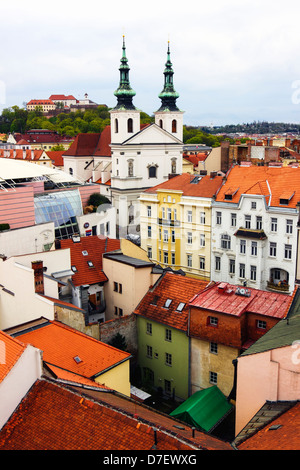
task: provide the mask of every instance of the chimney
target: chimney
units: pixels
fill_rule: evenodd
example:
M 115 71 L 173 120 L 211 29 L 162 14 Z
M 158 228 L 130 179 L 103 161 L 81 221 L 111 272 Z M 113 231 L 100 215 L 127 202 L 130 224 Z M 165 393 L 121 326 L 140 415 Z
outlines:
M 32 268 L 34 272 L 35 292 L 39 294 L 44 294 L 44 280 L 43 271 L 44 273 L 43 266 L 43 261 L 33 261 L 32 264 Z

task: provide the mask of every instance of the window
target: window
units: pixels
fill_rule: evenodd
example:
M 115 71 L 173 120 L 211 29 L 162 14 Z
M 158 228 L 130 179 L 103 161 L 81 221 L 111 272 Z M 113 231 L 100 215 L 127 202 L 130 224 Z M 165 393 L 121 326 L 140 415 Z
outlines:
M 200 212 L 200 224 L 205 224 L 205 212 Z
M 147 206 L 147 216 L 150 217 L 151 217 L 151 206 Z
M 149 178 L 156 178 L 157 176 L 157 167 L 155 166 L 150 166 L 148 170 L 149 170 L 148 173 Z
M 123 309 L 121 308 L 119 308 L 119 316 L 123 316 Z
M 251 204 L 251 209 L 256 209 L 256 202 L 252 201 Z
M 221 225 L 222 221 L 222 213 L 220 212 L 216 212 L 216 223 L 217 225 Z
M 230 249 L 231 247 L 231 237 L 228 235 L 225 234 L 221 235 L 221 248 L 226 249 Z
M 147 247 L 147 254 L 148 258 L 152 258 L 152 247 Z
M 240 240 L 240 252 L 241 254 L 245 254 L 246 252 L 246 240 Z
M 187 266 L 191 268 L 192 266 L 192 256 L 193 255 L 189 254 L 187 256 Z
M 209 381 L 211 384 L 215 384 L 216 386 L 217 382 L 217 373 L 215 372 L 210 371 L 209 374 Z
M 221 267 L 221 258 L 218 256 L 216 256 L 215 259 L 215 269 L 216 271 L 220 271 Z
M 239 277 L 241 278 L 245 278 L 245 264 L 241 263 L 239 266 Z
M 171 162 L 171 172 L 172 174 L 176 174 L 176 160 L 174 157 Z
M 251 264 L 250 269 L 250 278 L 252 281 L 256 281 L 257 271 L 256 266 L 252 266 Z
M 132 133 L 133 131 L 133 119 L 131 118 L 129 118 L 127 122 L 127 129 L 128 133 Z
M 277 243 L 274 242 L 270 242 L 269 248 L 269 252 L 270 256 L 276 257 L 277 247 Z
M 117 292 L 118 292 L 118 283 L 116 282 L 114 282 L 114 291 Z
M 262 218 L 261 216 L 257 216 L 256 219 L 256 229 L 258 230 L 262 230 Z
M 168 252 L 164 252 L 164 263 L 167 264 L 168 264 L 169 261 L 168 257 L 169 259 Z
M 288 234 L 292 234 L 293 230 L 293 221 L 291 219 L 287 219 L 286 222 L 286 233 Z
M 175 230 L 172 230 L 171 233 L 171 242 L 174 243 L 175 243 Z
M 192 232 L 188 232 L 187 235 L 187 242 L 188 244 L 192 244 Z
M 174 265 L 175 265 L 175 254 L 173 251 L 171 254 L 171 264 Z
M 177 122 L 174 118 L 174 120 L 172 120 L 172 133 L 176 133 L 177 131 Z
M 292 259 L 292 245 L 289 244 L 285 244 L 284 249 L 284 258 L 287 259 Z
M 114 291 L 120 293 L 122 293 L 122 284 L 118 283 L 119 282 L 114 282 Z
M 118 133 L 118 119 L 115 119 L 114 123 L 115 125 L 115 133 Z
M 169 366 L 172 366 L 172 354 L 168 353 L 165 353 L 165 364 Z
M 177 219 L 177 209 L 174 209 L 173 214 L 174 212 L 174 221 L 178 220 Z
M 166 208 L 162 207 L 162 219 L 165 219 L 165 209 Z
M 266 329 L 266 321 L 261 320 L 257 320 L 256 325 L 258 329 Z
M 172 330 L 170 329 L 166 329 L 165 332 L 165 340 L 171 342 L 172 340 Z
M 237 217 L 235 213 L 231 213 L 231 226 L 234 227 L 236 226 Z
M 214 342 L 210 342 L 210 346 L 209 347 L 210 353 L 217 354 L 218 352 L 218 344 Z
M 170 208 L 167 208 L 167 220 L 170 221 L 171 221 L 172 217 L 171 216 L 171 212 L 172 212 Z
M 151 238 L 152 236 L 152 231 L 151 226 L 148 226 L 148 238 Z
M 168 236 L 168 230 L 164 230 L 163 235 L 164 238 L 163 239 L 164 242 L 168 242 L 169 237 Z
M 249 215 L 245 215 L 245 227 L 246 229 L 250 229 L 251 227 L 251 216 Z
M 73 175 L 73 169 L 71 168 L 69 168 L 69 174 L 72 175 Z
M 200 261 L 199 264 L 200 270 L 205 270 L 205 259 L 204 257 L 200 257 Z
M 152 335 L 152 324 L 147 322 L 146 327 L 146 333 L 150 335 Z
M 234 259 L 230 259 L 229 262 L 229 273 L 231 274 L 235 274 L 235 261 Z
M 217 317 L 209 316 L 208 319 L 208 325 L 216 327 L 218 326 L 218 319 Z
M 257 242 L 253 241 L 251 243 L 251 255 L 253 256 L 257 256 Z
M 147 345 L 147 352 L 146 354 L 148 358 L 152 358 L 153 357 L 153 353 L 152 346 Z
M 182 312 L 183 308 L 185 307 L 185 303 L 181 302 L 180 302 L 177 307 L 176 310 L 176 311 L 181 312 Z
M 205 234 L 200 234 L 200 247 L 205 247 Z
M 131 177 L 134 175 L 133 168 L 133 162 L 131 159 L 128 163 L 128 176 Z
M 171 395 L 171 381 L 165 379 L 164 382 L 164 390 L 166 395 Z
M 192 211 L 189 210 L 187 213 L 187 220 L 188 222 L 192 222 Z
M 173 300 L 168 298 L 165 302 L 164 307 L 165 308 L 169 308 L 170 304 L 171 306 L 172 301 Z
M 271 218 L 271 231 L 273 232 L 277 232 L 277 218 Z

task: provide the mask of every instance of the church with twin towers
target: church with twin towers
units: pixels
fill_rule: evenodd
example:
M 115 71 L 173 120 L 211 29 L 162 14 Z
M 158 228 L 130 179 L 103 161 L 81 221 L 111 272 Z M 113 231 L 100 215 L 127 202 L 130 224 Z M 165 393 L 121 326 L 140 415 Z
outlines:
M 126 53 L 125 38 L 123 37 L 122 55 L 119 68 L 120 74 L 119 86 L 114 94 L 118 100 L 116 106 L 110 110 L 111 122 L 111 156 L 112 162 L 111 185 L 111 201 L 117 212 L 117 219 L 118 235 L 121 239 L 129 234 L 140 234 L 139 196 L 143 191 L 166 181 L 169 177 L 182 173 L 183 133 L 183 112 L 177 106 L 176 102 L 179 95 L 174 89 L 173 80 L 174 74 L 170 57 L 170 46 L 168 41 L 167 58 L 164 71 L 164 83 L 162 91 L 158 96 L 161 100 L 161 104 L 158 110 L 154 112 L 155 122 L 151 124 L 141 125 L 140 120 L 140 111 L 133 103 L 133 99 L 136 93 L 131 87 L 129 77 L 130 70 Z

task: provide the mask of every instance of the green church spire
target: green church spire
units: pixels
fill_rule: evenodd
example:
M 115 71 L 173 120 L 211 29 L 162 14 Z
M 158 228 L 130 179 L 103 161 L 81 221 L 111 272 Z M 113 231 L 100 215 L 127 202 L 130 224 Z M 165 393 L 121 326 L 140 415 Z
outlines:
M 161 100 L 161 106 L 158 111 L 179 111 L 179 110 L 176 104 L 176 99 L 180 96 L 175 90 L 173 84 L 173 77 L 174 73 L 172 68 L 172 64 L 170 58 L 170 46 L 168 40 L 167 61 L 165 65 L 164 76 L 164 88 L 158 96 Z
M 126 56 L 125 37 L 123 35 L 123 42 L 121 63 L 119 68 L 120 74 L 120 81 L 118 89 L 113 93 L 117 98 L 117 106 L 113 109 L 136 109 L 132 102 L 132 98 L 136 95 L 135 91 L 131 88 L 129 78 L 129 71 L 130 69 L 128 65 L 128 60 Z

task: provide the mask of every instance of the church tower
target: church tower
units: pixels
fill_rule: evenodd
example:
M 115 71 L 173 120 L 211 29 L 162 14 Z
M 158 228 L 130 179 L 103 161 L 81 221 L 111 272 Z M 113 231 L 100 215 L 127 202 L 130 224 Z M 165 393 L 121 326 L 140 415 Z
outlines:
M 117 105 L 110 111 L 111 115 L 111 143 L 116 144 L 121 143 L 131 137 L 140 130 L 140 111 L 136 109 L 132 102 L 132 100 L 136 93 L 130 86 L 129 75 L 130 69 L 128 65 L 128 60 L 126 56 L 125 38 L 123 35 L 123 42 L 121 63 L 119 68 L 120 74 L 120 80 L 118 89 L 113 93 L 117 98 Z
M 160 127 L 176 137 L 182 142 L 183 137 L 183 113 L 177 106 L 176 101 L 179 96 L 179 94 L 175 91 L 173 83 L 173 77 L 174 73 L 172 68 L 172 64 L 170 58 L 170 45 L 168 41 L 167 60 L 164 72 L 164 87 L 160 94 L 158 95 L 161 100 L 161 107 L 154 113 L 155 117 L 155 123 Z

